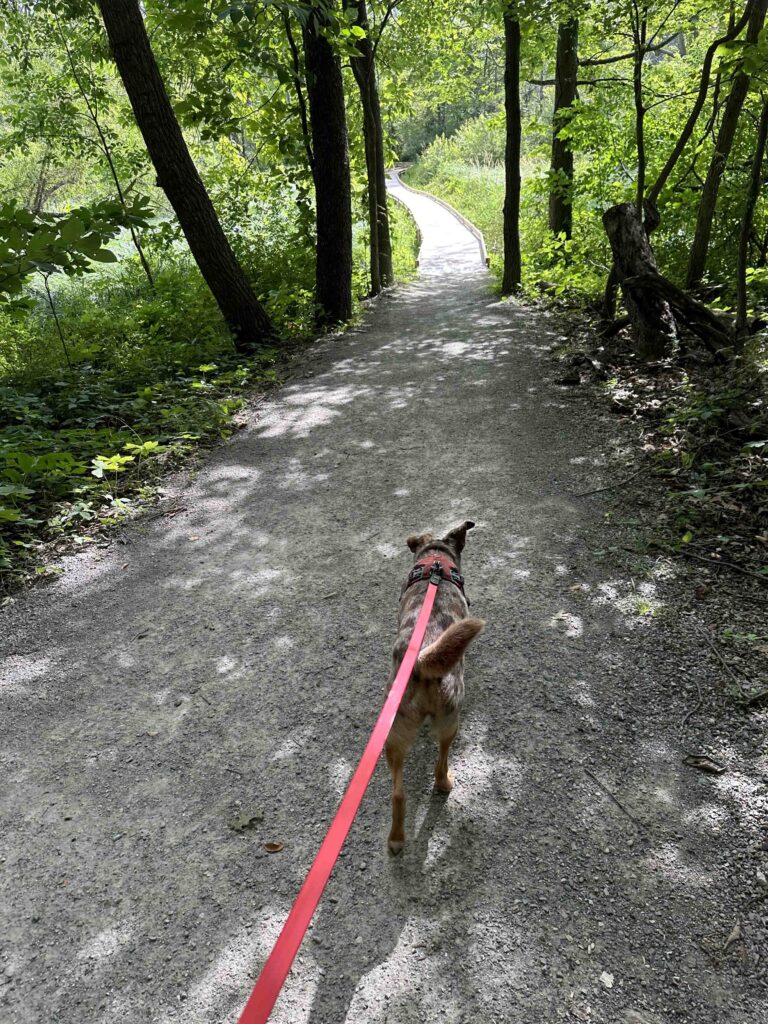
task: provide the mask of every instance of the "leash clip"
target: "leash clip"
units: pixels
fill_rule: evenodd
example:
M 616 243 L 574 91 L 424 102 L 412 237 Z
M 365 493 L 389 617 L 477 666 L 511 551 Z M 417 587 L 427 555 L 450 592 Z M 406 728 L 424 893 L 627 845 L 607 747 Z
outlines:
M 442 566 L 439 560 L 436 560 L 433 565 L 431 570 L 429 582 L 437 586 L 443 578 L 442 573 Z

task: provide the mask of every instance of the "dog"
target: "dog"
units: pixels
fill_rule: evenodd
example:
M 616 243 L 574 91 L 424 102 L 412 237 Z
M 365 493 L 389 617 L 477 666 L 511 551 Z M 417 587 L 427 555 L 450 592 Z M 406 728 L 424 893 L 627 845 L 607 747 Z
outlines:
M 468 602 L 464 594 L 460 563 L 468 532 L 475 524 L 468 520 L 439 540 L 430 533 L 409 536 L 405 542 L 414 556 L 414 565 L 401 591 L 399 611 L 399 630 L 393 653 L 393 672 L 389 682 L 391 686 L 406 652 L 427 589 L 434 562 L 440 562 L 441 579 L 423 645 L 385 746 L 386 758 L 392 774 L 392 826 L 388 841 L 389 850 L 395 855 L 401 851 L 405 842 L 404 827 L 406 801 L 403 783 L 404 760 L 426 719 L 430 718 L 439 749 L 435 770 L 435 786 L 440 793 L 449 794 L 454 783 L 448 767 L 449 751 L 458 731 L 460 709 L 464 696 L 463 659 L 465 650 L 484 627 L 483 620 L 468 617 Z

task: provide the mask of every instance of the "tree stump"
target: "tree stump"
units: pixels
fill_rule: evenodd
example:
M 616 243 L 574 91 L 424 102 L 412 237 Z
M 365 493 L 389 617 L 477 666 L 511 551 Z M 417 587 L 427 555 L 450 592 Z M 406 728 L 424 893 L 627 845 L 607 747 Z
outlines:
M 649 360 L 664 358 L 669 348 L 678 338 L 676 323 L 668 301 L 662 295 L 626 284 L 627 279 L 658 273 L 655 257 L 645 230 L 632 204 L 624 203 L 609 208 L 603 215 L 603 224 L 611 246 L 617 278 L 622 287 L 624 303 L 631 321 L 636 341 L 636 351 L 641 358 Z

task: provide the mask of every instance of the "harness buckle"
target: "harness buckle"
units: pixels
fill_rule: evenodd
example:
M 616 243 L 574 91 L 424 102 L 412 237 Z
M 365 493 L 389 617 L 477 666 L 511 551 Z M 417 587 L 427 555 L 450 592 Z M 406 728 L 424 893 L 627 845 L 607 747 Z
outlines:
M 438 585 L 443 578 L 442 571 L 442 566 L 440 561 L 436 560 L 433 565 L 431 570 L 429 582 Z

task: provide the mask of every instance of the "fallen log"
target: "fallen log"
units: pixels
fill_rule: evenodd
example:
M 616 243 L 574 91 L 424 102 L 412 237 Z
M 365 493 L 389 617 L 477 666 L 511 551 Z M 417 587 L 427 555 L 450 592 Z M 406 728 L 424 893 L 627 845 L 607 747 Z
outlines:
M 621 285 L 626 309 L 631 321 L 638 355 L 647 360 L 662 359 L 678 338 L 677 325 L 667 298 L 656 289 L 626 286 L 627 280 L 659 275 L 655 257 L 646 232 L 632 204 L 624 203 L 609 208 L 603 215 L 603 224 L 611 246 L 616 278 Z

